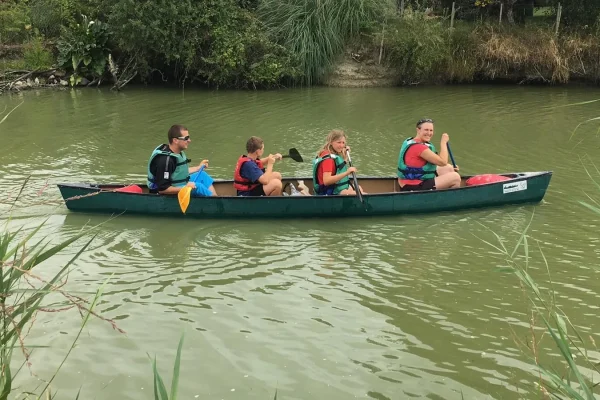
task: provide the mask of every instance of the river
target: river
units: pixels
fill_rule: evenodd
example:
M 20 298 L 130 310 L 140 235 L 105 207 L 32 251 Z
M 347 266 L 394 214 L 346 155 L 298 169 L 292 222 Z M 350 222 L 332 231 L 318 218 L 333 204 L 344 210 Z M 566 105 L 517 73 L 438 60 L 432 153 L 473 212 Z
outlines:
M 82 398 L 139 400 L 152 398 L 152 356 L 169 386 L 179 337 L 184 331 L 179 399 L 272 399 L 277 391 L 277 399 L 493 399 L 540 398 L 533 385 L 539 378 L 528 353 L 516 344 L 531 334 L 526 294 L 513 274 L 498 271 L 508 260 L 499 252 L 497 234 L 511 252 L 529 222 L 528 259 L 522 246 L 517 252 L 517 263 L 526 264 L 540 287 L 555 289 L 557 301 L 584 337 L 592 359 L 600 362 L 600 355 L 588 337 L 600 339 L 599 216 L 579 203 L 600 198 L 600 191 L 585 170 L 600 183 L 598 152 L 600 141 L 597 121 L 583 124 L 572 134 L 577 124 L 600 115 L 599 103 L 564 106 L 600 98 L 600 90 L 591 87 L 451 86 L 372 89 L 313 88 L 262 92 L 183 90 L 130 87 L 118 94 L 105 89 L 44 90 L 0 97 L 0 110 L 21 104 L 0 127 L 4 150 L 0 163 L 1 220 L 9 218 L 7 203 L 13 200 L 26 177 L 31 177 L 16 205 L 9 226 L 31 228 L 47 220 L 40 233 L 56 243 L 87 229 L 98 234 L 77 262 L 64 289 L 88 297 L 106 282 L 97 311 L 127 332 L 121 335 L 105 322 L 93 317 L 52 385 L 61 398 L 74 398 L 81 387 Z M 549 170 L 554 172 L 545 200 L 537 204 L 428 215 L 324 220 L 218 221 L 78 214 L 67 211 L 56 187 L 56 182 L 143 182 L 149 153 L 166 138 L 167 129 L 176 122 L 188 127 L 192 140 L 187 154 L 194 162 L 210 159 L 209 173 L 216 179 L 231 179 L 235 163 L 251 134 L 264 138 L 268 154 L 296 147 L 306 159 L 312 159 L 331 128 L 345 129 L 359 175 L 393 176 L 401 141 L 413 133 L 415 121 L 426 116 L 436 121 L 434 144 L 447 131 L 457 163 L 464 174 Z M 52 376 L 78 332 L 82 320 L 77 312 L 41 313 L 27 341 L 45 347 L 33 349 L 31 371 L 21 370 L 14 395 L 31 388 Z M 38 273 L 49 276 L 74 255 L 85 242 L 80 241 L 39 267 Z M 311 164 L 286 161 L 277 166 L 283 175 L 311 175 Z M 538 349 L 543 361 L 556 366 L 561 356 L 547 336 Z

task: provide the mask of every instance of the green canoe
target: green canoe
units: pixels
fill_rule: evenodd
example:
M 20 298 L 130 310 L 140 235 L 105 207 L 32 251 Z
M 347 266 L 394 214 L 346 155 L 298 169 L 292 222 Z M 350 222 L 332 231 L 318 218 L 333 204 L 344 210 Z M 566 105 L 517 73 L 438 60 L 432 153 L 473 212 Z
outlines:
M 463 186 L 468 176 L 463 177 L 463 185 L 459 188 L 418 192 L 400 192 L 396 177 L 359 177 L 359 183 L 365 192 L 362 204 L 356 196 L 306 196 L 302 195 L 270 197 L 236 197 L 232 181 L 215 181 L 214 185 L 219 196 L 192 198 L 184 215 L 181 211 L 177 196 L 149 194 L 146 186 L 138 185 L 143 189 L 143 193 L 131 193 L 114 191 L 126 185 L 105 185 L 81 183 L 71 184 L 57 184 L 68 209 L 72 211 L 117 214 L 123 213 L 172 216 L 192 218 L 249 218 L 334 217 L 366 216 L 425 213 L 507 205 L 541 201 L 549 185 L 552 171 L 501 174 L 512 179 L 505 181 L 474 186 Z M 289 182 L 298 187 L 298 180 L 302 179 L 312 194 L 311 178 L 290 178 L 284 180 L 286 192 L 290 192 Z

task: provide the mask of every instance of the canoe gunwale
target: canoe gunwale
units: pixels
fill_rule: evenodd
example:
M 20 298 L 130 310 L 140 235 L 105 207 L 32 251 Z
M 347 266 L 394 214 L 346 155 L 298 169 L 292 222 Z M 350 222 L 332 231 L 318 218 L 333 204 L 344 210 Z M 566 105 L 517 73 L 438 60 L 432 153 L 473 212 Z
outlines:
M 479 188 L 499 185 L 526 180 L 547 175 L 552 175 L 553 171 L 539 171 L 535 172 L 527 172 L 507 173 L 497 174 L 504 176 L 514 176 L 507 180 L 471 186 L 463 186 L 456 188 L 441 189 L 421 191 L 400 192 L 402 191 L 374 193 L 368 193 L 363 195 L 364 198 L 378 197 L 383 196 L 395 196 L 424 195 L 433 193 L 452 192 L 456 191 L 475 190 Z M 142 193 L 116 192 L 115 189 L 126 186 L 126 184 L 103 184 L 81 183 L 57 183 L 58 188 L 67 188 L 78 189 L 93 193 L 117 193 L 121 195 L 152 197 L 157 197 L 156 193 Z M 206 197 L 194 197 L 195 200 L 222 198 L 224 199 L 259 200 L 267 198 L 271 200 L 282 199 L 298 201 L 309 197 L 313 199 L 320 198 L 324 199 L 339 198 L 347 198 L 347 195 L 342 195 L 320 196 L 316 195 L 308 196 L 277 196 L 267 197 L 263 196 L 255 197 L 222 195 L 224 196 Z M 396 180 L 398 177 L 391 177 L 359 176 L 358 180 Z M 312 180 L 312 177 L 291 177 L 282 179 L 285 181 L 292 180 Z M 229 183 L 233 184 L 233 180 L 220 180 L 216 179 L 214 183 Z M 461 177 L 464 180 L 476 175 L 466 175 Z M 159 195 L 161 196 L 176 197 L 176 195 Z M 63 200 L 76 200 L 76 198 L 67 198 Z M 112 189 L 102 189 L 110 186 Z M 146 187 L 146 185 L 137 185 L 141 187 Z

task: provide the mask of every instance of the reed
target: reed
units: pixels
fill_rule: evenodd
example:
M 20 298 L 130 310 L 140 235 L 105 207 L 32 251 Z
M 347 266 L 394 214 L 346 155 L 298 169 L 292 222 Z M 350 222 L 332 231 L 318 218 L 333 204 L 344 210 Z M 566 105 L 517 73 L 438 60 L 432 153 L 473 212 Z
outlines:
M 257 11 L 260 18 L 265 24 L 269 34 L 288 49 L 298 61 L 298 65 L 303 74 L 300 82 L 308 85 L 320 83 L 326 74 L 331 71 L 335 62 L 344 50 L 348 40 L 359 33 L 362 28 L 384 20 L 386 15 L 394 11 L 394 2 L 389 0 L 261 0 Z

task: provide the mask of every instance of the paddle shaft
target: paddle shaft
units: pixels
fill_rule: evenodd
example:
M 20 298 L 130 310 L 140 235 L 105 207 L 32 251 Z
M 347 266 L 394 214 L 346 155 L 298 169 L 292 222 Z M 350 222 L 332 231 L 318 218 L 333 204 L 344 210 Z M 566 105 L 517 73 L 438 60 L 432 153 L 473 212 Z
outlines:
M 361 192 L 358 183 L 357 178 L 355 173 L 353 171 L 352 175 L 356 193 L 358 198 L 361 203 L 363 203 L 362 193 Z M 346 152 L 348 159 L 348 163 L 351 168 L 352 166 L 352 162 L 351 158 L 350 153 L 347 149 Z
M 449 142 L 448 141 L 447 146 L 448 152 L 452 163 L 454 168 L 456 168 L 456 164 L 453 156 Z
M 288 154 L 282 155 L 282 159 L 286 158 L 290 158 L 297 162 L 303 162 L 303 158 L 302 157 L 296 148 L 290 148 Z

